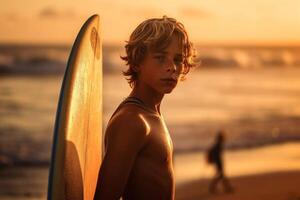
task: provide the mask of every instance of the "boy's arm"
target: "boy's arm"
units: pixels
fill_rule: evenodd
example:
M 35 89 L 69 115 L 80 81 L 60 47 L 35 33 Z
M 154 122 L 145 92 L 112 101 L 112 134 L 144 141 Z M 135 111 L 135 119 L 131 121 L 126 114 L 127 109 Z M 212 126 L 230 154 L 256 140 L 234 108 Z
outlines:
M 149 133 L 150 129 L 146 122 L 141 115 L 127 113 L 129 114 L 124 114 L 123 115 L 115 116 L 115 117 L 107 129 L 106 134 L 107 141 L 106 148 L 106 153 L 99 172 L 97 186 L 95 195 L 93 200 L 116 200 L 120 198 L 125 188 L 131 170 L 137 154 L 144 144 L 145 144 L 147 136 Z

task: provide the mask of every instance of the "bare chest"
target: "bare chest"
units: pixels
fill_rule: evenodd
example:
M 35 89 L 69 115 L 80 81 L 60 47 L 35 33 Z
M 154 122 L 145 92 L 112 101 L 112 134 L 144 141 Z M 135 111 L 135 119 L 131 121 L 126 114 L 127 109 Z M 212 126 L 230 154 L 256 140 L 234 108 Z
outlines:
M 149 156 L 157 161 L 165 163 L 165 162 L 169 162 L 172 160 L 173 150 L 173 144 L 168 129 L 163 120 L 159 118 L 157 118 L 149 120 L 149 124 L 151 128 L 151 129 L 147 143 L 143 151 L 144 156 Z

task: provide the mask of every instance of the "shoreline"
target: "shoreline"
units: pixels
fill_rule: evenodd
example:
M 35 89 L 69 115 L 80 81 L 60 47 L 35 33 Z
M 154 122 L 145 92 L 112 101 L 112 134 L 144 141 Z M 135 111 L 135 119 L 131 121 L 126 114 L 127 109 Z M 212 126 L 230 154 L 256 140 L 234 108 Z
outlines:
M 0 155 L 0 169 L 9 167 L 18 168 L 46 168 L 51 165 L 50 164 L 50 158 L 47 160 L 27 161 L 29 160 L 16 160 L 14 161 L 4 155 Z M 267 148 L 271 147 L 278 146 L 293 144 L 300 144 L 300 140 L 297 139 L 291 140 L 288 139 L 283 141 L 279 141 L 267 142 L 253 145 L 243 146 L 226 146 L 224 150 L 228 153 L 231 154 L 237 152 L 241 152 L 255 150 L 263 148 Z M 176 147 L 174 150 L 174 157 L 178 158 L 182 158 L 182 157 L 194 155 L 194 156 L 198 155 L 201 159 L 199 160 L 204 160 L 204 155 L 207 149 L 208 148 L 200 147 L 198 148 L 193 148 L 181 150 L 176 150 Z

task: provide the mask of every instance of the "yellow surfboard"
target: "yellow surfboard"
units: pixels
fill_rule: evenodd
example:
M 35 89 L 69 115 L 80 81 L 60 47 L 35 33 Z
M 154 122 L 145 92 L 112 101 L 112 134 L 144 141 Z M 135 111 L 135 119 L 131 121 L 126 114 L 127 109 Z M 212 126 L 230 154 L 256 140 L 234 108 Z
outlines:
M 100 20 L 98 15 L 94 15 L 88 19 L 82 27 L 73 45 L 69 58 L 62 85 L 57 109 L 52 150 L 48 189 L 48 200 L 92 200 L 97 183 L 98 174 L 102 159 L 102 47 L 101 36 L 99 32 Z

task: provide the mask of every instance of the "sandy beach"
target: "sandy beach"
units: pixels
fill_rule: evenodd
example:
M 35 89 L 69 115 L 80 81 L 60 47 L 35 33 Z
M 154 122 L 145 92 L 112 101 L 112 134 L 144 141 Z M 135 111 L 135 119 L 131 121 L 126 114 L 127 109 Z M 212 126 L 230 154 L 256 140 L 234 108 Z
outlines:
M 300 192 L 299 188 L 300 182 L 300 143 L 286 143 L 236 151 L 228 151 L 225 155 L 226 169 L 225 169 L 230 181 L 234 188 L 234 193 L 224 193 L 221 188 L 217 194 L 211 194 L 207 191 L 210 180 L 214 173 L 213 168 L 204 163 L 204 153 L 191 153 L 188 155 L 180 155 L 176 157 L 175 164 L 175 171 L 177 187 L 176 188 L 176 200 L 183 200 L 213 199 L 248 200 L 300 200 Z
M 260 174 L 243 176 L 235 177 L 231 178 L 231 182 L 235 189 L 233 193 L 225 193 L 221 191 L 215 194 L 209 194 L 208 189 L 209 180 L 207 179 L 193 181 L 183 185 L 177 188 L 176 193 L 176 199 L 179 200 L 226 200 L 292 200 L 300 200 L 300 193 L 299 189 L 300 181 L 300 169 L 299 171 L 295 171 L 277 172 Z
M 300 200 L 300 192 L 299 188 L 300 182 L 300 143 L 287 143 L 262 147 L 226 152 L 226 171 L 234 188 L 234 193 L 224 193 L 221 191 L 213 195 L 208 192 L 208 186 L 210 178 L 213 174 L 213 169 L 203 162 L 203 152 L 188 153 L 177 155 L 175 159 L 176 196 L 176 200 L 195 200 L 204 199 L 220 200 L 224 199 L 237 200 Z M 13 167 L 0 168 L 0 200 L 39 200 L 46 199 L 47 190 L 48 166 L 24 166 L 17 166 Z

